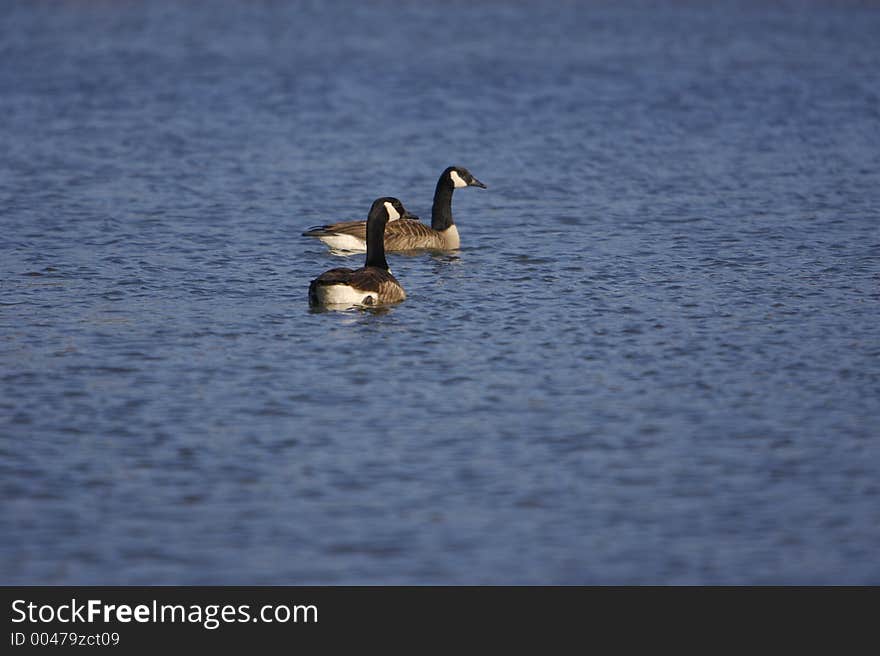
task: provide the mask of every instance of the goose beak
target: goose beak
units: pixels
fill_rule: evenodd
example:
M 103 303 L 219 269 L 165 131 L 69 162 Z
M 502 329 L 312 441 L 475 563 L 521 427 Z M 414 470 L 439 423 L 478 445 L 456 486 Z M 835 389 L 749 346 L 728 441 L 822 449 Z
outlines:
M 474 186 L 486 189 L 487 187 L 486 185 L 474 177 L 473 177 L 471 181 L 469 182 L 468 186 Z
M 405 210 L 403 216 L 399 217 L 402 219 L 407 219 L 411 220 L 420 221 L 420 217 L 410 213 L 409 211 Z

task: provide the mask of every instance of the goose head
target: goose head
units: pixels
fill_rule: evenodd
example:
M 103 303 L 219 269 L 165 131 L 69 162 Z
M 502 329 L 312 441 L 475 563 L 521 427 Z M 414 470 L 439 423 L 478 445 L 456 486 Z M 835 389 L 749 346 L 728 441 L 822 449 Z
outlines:
M 473 176 L 466 168 L 457 166 L 449 166 L 444 172 L 443 176 L 448 178 L 453 188 L 461 188 L 471 186 L 487 189 L 486 185 Z
M 405 208 L 400 200 L 394 197 L 383 197 L 374 201 L 374 207 L 377 202 L 382 201 L 382 203 L 388 216 L 388 221 L 394 221 L 400 219 L 405 219 L 420 220 L 418 216 L 412 214 Z
M 384 224 L 388 222 L 411 217 L 399 199 L 392 197 L 380 197 L 373 202 L 368 217 L 368 221 Z

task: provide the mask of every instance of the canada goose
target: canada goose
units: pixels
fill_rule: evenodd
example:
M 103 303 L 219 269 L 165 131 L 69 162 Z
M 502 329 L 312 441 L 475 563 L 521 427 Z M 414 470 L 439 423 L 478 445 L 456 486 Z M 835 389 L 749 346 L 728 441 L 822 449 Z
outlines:
M 345 268 L 335 268 L 325 272 L 311 282 L 309 288 L 309 305 L 343 305 L 347 306 L 362 305 L 378 305 L 403 301 L 406 297 L 404 289 L 390 272 L 385 256 L 383 234 L 389 221 L 400 221 L 400 212 L 397 208 L 402 206 L 396 198 L 382 197 L 373 202 L 366 223 L 366 255 L 365 266 L 356 270 Z
M 403 251 L 419 249 L 444 250 L 454 250 L 459 248 L 460 240 L 457 228 L 454 223 L 451 208 L 453 189 L 471 186 L 486 188 L 486 185 L 479 181 L 465 168 L 452 166 L 444 170 L 437 182 L 433 202 L 431 223 L 430 227 L 407 213 L 402 214 L 401 219 L 387 224 L 384 237 L 384 243 L 386 251 Z M 366 247 L 366 226 L 364 221 L 353 221 L 327 225 L 311 229 L 302 234 L 316 237 L 332 248 L 338 250 L 363 251 Z

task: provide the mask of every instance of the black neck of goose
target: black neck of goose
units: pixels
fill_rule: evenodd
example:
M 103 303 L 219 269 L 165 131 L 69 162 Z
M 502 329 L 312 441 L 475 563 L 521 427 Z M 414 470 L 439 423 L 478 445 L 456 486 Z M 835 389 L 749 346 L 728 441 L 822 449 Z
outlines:
M 366 257 L 365 266 L 381 268 L 385 270 L 389 269 L 385 256 L 384 237 L 385 228 L 388 218 L 383 209 L 380 209 L 378 214 L 371 214 L 368 218 L 366 229 Z
M 451 207 L 454 188 L 453 182 L 445 171 L 438 181 L 435 191 L 432 209 L 432 214 L 431 225 L 434 230 L 442 231 L 447 229 L 453 225 L 453 220 Z

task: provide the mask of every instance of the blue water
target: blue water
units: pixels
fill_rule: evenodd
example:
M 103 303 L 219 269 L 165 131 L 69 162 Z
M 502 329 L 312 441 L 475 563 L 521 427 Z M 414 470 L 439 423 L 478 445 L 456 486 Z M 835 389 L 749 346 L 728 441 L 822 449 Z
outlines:
M 0 4 L 0 582 L 10 584 L 880 583 L 880 9 L 873 3 L 488 2 L 12 2 Z M 437 176 L 449 164 L 465 165 L 490 188 L 457 190 L 452 203 L 464 246 L 453 255 L 390 256 L 390 265 L 410 297 L 388 311 L 309 312 L 308 281 L 331 266 L 360 266 L 362 256 L 341 259 L 299 233 L 310 225 L 365 217 L 373 198 L 392 194 L 426 218 Z

